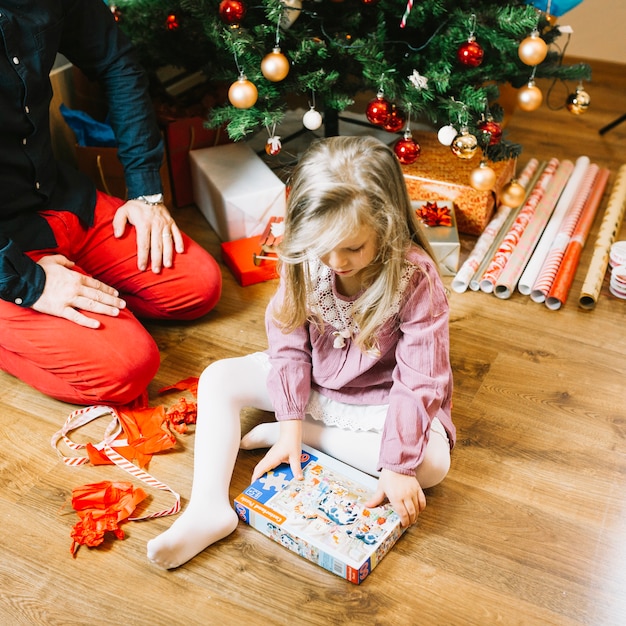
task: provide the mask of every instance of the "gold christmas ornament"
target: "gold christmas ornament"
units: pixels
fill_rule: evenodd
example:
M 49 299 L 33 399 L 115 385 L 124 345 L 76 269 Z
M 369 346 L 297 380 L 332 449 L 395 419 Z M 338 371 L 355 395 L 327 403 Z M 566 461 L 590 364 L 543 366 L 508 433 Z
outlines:
M 494 170 L 483 161 L 482 161 L 479 166 L 470 172 L 470 183 L 473 188 L 478 191 L 488 191 L 493 189 L 496 181 L 496 175 Z
M 273 51 L 264 57 L 261 63 L 261 72 L 266 79 L 275 82 L 281 81 L 289 74 L 290 64 L 286 56 L 282 53 L 280 47 L 273 47 Z
M 569 112 L 575 115 L 580 115 L 586 112 L 590 105 L 591 99 L 589 94 L 581 88 L 579 87 L 575 93 L 569 95 L 567 99 L 566 106 Z
M 519 90 L 518 95 L 518 103 L 521 110 L 529 112 L 537 110 L 541 106 L 543 99 L 543 95 L 540 89 L 536 86 L 534 81 L 530 80 L 527 85 Z
M 526 65 L 533 66 L 538 65 L 544 61 L 548 52 L 548 46 L 544 40 L 539 35 L 538 31 L 534 30 L 529 37 L 525 38 L 520 44 L 518 50 L 519 59 Z
M 240 109 L 247 109 L 252 107 L 256 103 L 258 96 L 258 91 L 255 85 L 251 82 L 247 80 L 246 76 L 242 74 L 237 81 L 230 86 L 228 93 L 228 99 L 233 106 Z
M 500 196 L 500 202 L 504 205 L 514 209 L 519 207 L 524 200 L 526 191 L 523 186 L 515 180 L 512 180 L 502 188 Z
M 468 132 L 467 129 L 462 129 L 460 134 L 453 140 L 450 146 L 453 153 L 458 157 L 465 160 L 471 159 L 475 155 L 478 150 L 478 141 L 476 137 Z

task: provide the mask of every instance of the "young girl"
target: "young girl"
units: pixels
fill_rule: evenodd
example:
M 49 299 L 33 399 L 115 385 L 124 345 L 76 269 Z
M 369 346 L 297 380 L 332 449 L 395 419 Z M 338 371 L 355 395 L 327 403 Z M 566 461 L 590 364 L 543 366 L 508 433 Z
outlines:
M 318 141 L 304 154 L 292 177 L 283 239 L 280 246 L 281 282 L 266 311 L 266 323 L 269 347 L 266 352 L 214 362 L 205 369 L 199 383 L 193 486 L 188 508 L 170 529 L 148 543 L 148 559 L 164 568 L 175 568 L 236 529 L 238 519 L 229 501 L 229 486 L 239 448 L 271 447 L 254 471 L 252 480 L 287 461 L 296 477 L 303 477 L 299 461 L 302 442 L 379 478 L 377 491 L 365 506 L 376 507 L 387 499 L 398 513 L 404 527 L 413 524 L 426 503 L 422 489 L 437 485 L 448 472 L 456 432 L 450 416 L 452 388 L 448 335 L 448 306 L 444 288 L 406 191 L 401 168 L 393 152 L 377 139 L 366 137 L 334 137 Z M 277 422 L 258 425 L 241 440 L 240 412 L 245 406 L 275 412 Z

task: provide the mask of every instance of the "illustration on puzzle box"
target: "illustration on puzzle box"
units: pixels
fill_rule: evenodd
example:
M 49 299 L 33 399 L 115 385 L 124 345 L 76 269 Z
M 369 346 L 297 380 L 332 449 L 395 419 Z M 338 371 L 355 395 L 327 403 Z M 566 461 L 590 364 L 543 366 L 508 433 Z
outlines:
M 259 479 L 244 492 L 269 507 L 286 520 L 281 525 L 267 520 L 267 534 L 276 541 L 299 555 L 316 561 L 320 550 L 306 540 L 315 540 L 316 544 L 358 562 L 363 559 L 380 543 L 389 529 L 396 525 L 399 516 L 387 505 L 370 509 L 363 506 L 370 494 L 364 487 L 313 460 L 307 453 L 303 453 L 304 481 L 295 481 L 288 465 L 284 464 Z

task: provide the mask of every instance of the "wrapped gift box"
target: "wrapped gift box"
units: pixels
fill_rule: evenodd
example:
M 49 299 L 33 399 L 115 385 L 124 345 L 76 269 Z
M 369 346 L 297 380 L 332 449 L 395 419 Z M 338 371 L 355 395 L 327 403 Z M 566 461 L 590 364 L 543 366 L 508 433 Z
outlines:
M 496 172 L 496 182 L 494 191 L 476 191 L 470 184 L 470 173 L 481 163 L 479 154 L 468 160 L 461 159 L 454 155 L 448 147 L 442 145 L 433 133 L 415 133 L 414 138 L 421 148 L 421 155 L 414 164 L 402 166 L 409 195 L 414 201 L 452 201 L 454 205 L 458 231 L 469 235 L 480 235 L 490 220 L 496 204 L 496 196 L 505 184 L 514 177 L 516 164 L 514 159 L 498 162 L 489 162 L 489 166 Z
M 222 258 L 241 286 L 246 286 L 278 278 L 276 260 L 271 258 L 257 258 L 261 256 L 271 256 L 263 250 L 262 235 L 248 238 L 224 242 L 221 245 Z
M 262 234 L 271 216 L 284 217 L 286 205 L 286 186 L 246 143 L 234 143 L 215 147 L 190 151 L 190 160 L 194 201 L 222 241 L 230 241 Z
M 458 270 L 460 251 L 460 244 L 453 203 L 449 201 L 413 201 L 412 204 L 423 225 L 423 229 L 439 266 L 440 271 L 442 276 L 454 276 Z

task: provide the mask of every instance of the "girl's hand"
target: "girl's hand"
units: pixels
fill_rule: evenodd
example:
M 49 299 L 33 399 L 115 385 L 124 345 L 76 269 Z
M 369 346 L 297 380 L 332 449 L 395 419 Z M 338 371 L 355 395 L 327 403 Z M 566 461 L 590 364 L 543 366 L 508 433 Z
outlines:
M 295 478 L 298 480 L 303 480 L 303 474 L 300 462 L 301 455 L 302 433 L 302 420 L 287 420 L 280 422 L 280 433 L 278 441 L 271 447 L 264 457 L 257 465 L 254 470 L 251 481 L 252 483 L 259 478 L 265 473 L 276 467 L 282 463 L 288 462 Z
M 396 512 L 400 516 L 402 527 L 406 527 L 415 523 L 419 514 L 426 507 L 426 500 L 423 492 L 415 476 L 410 476 L 383 469 L 378 482 L 378 487 L 375 493 L 365 506 L 371 508 L 382 505 L 386 497 Z

